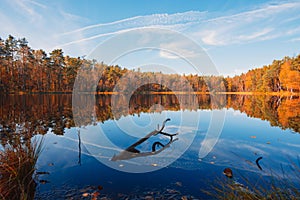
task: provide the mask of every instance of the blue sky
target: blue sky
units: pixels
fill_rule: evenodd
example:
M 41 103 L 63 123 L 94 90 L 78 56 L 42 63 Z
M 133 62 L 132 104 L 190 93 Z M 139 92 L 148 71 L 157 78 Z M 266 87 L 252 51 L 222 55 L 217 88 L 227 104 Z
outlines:
M 216 66 L 220 74 L 229 75 L 239 74 L 255 67 L 260 67 L 266 64 L 270 64 L 275 59 L 280 59 L 286 56 L 294 56 L 300 53 L 300 1 L 246 1 L 242 0 L 232 1 L 226 0 L 206 1 L 186 0 L 188 1 L 172 0 L 165 1 L 157 0 L 125 0 L 97 1 L 63 0 L 57 1 L 43 0 L 2 0 L 0 10 L 0 37 L 5 38 L 10 34 L 19 37 L 26 37 L 31 47 L 35 49 L 44 49 L 48 52 L 56 48 L 62 48 L 66 55 L 77 56 L 89 55 L 92 49 L 106 40 L 126 31 L 147 27 L 162 28 L 177 31 L 194 41 L 205 50 Z M 144 57 L 139 54 L 136 58 L 132 56 L 127 59 L 120 59 L 115 63 L 129 68 L 137 65 L 142 62 L 132 62 L 142 57 L 148 58 L 146 53 Z M 184 72 L 189 73 L 193 72 L 188 68 L 184 68 L 181 64 L 176 66 L 176 59 L 164 56 L 165 63 L 172 63 L 173 67 L 181 68 L 180 73 Z M 154 61 L 149 59 L 150 64 L 160 60 Z M 147 58 L 143 63 L 148 63 Z

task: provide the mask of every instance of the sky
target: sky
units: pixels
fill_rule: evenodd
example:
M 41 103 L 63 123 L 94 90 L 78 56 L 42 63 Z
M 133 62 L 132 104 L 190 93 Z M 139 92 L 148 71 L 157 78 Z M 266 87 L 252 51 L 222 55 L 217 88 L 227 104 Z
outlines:
M 0 8 L 0 37 L 5 40 L 10 33 L 17 38 L 25 37 L 33 49 L 43 49 L 48 52 L 58 48 L 63 49 L 65 55 L 76 56 L 89 56 L 98 47 L 121 34 L 147 28 L 156 28 L 169 30 L 184 36 L 188 40 L 196 43 L 200 48 L 204 50 L 215 66 L 219 74 L 232 76 L 265 65 L 271 64 L 274 59 L 281 59 L 287 56 L 293 57 L 300 53 L 300 1 L 284 1 L 254 0 L 250 1 L 240 0 L 233 1 L 227 0 L 218 0 L 214 1 L 204 0 L 200 1 L 192 0 L 112 0 L 108 1 L 98 0 L 83 1 L 82 0 L 2 0 Z M 132 53 L 114 60 L 114 64 L 129 68 L 136 68 L 140 66 L 152 66 L 156 64 L 173 68 L 176 73 L 195 73 L 191 67 L 187 67 L 185 62 L 180 58 L 161 51 L 144 51 Z M 182 49 L 182 41 L 173 41 L 165 46 L 172 50 L 176 50 L 180 53 L 190 51 L 181 55 L 190 57 L 197 56 L 186 46 Z M 127 41 L 123 41 L 125 46 Z

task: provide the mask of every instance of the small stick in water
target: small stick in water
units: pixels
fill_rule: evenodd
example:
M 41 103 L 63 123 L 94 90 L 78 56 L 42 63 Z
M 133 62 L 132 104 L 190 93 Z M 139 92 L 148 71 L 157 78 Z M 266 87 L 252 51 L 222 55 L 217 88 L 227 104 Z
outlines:
M 256 163 L 259 169 L 262 170 L 262 168 L 259 164 L 259 161 L 263 158 L 261 157 L 260 157 L 256 159 Z

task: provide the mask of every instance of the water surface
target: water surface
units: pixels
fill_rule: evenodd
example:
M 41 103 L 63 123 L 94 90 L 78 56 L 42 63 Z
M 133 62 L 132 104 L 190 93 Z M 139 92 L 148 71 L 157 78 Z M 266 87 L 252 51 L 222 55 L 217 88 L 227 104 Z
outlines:
M 17 95 L 15 96 L 1 96 L 1 106 L 0 111 L 1 123 L 0 127 L 2 148 L 13 143 L 17 140 L 34 142 L 43 138 L 43 149 L 36 166 L 36 172 L 48 172 L 37 176 L 36 198 L 62 199 L 76 195 L 80 196 L 85 193 L 95 191 L 98 186 L 102 186 L 101 195 L 116 199 L 128 197 L 135 197 L 161 193 L 168 195 L 177 194 L 173 198 L 191 194 L 196 198 L 208 198 L 203 191 L 209 191 L 214 181 L 226 178 L 222 173 L 224 168 L 230 167 L 233 171 L 235 180 L 246 185 L 250 183 L 246 179 L 252 183 L 266 185 L 274 178 L 286 178 L 292 182 L 298 183 L 299 179 L 295 175 L 295 168 L 299 167 L 300 145 L 300 97 L 224 95 L 215 96 L 205 95 L 194 96 L 186 95 L 136 95 L 131 97 L 128 104 L 124 104 L 120 95 L 117 99 L 121 102 L 115 102 L 118 106 L 117 110 L 112 107 L 111 96 L 100 95 L 95 98 L 95 113 L 90 113 L 83 104 L 80 112 L 72 110 L 72 95 Z M 173 134 L 178 133 L 174 142 L 157 154 L 131 158 L 116 161 L 112 160 L 113 156 L 119 154 L 128 147 L 152 131 L 157 129 L 167 117 L 171 119 L 166 125 L 164 132 Z M 151 152 L 153 143 L 158 141 L 164 145 L 168 143 L 170 138 L 162 135 L 156 135 L 135 148 L 141 152 Z M 212 141 L 213 137 L 204 140 L 208 133 L 214 126 L 223 127 L 216 141 Z M 199 154 L 200 148 L 206 145 L 214 147 L 206 154 Z M 259 162 L 262 171 L 255 162 L 258 157 L 263 157 Z M 83 97 L 82 102 L 86 102 L 89 96 Z M 156 150 L 163 149 L 158 144 Z M 74 123 L 80 119 L 80 124 Z

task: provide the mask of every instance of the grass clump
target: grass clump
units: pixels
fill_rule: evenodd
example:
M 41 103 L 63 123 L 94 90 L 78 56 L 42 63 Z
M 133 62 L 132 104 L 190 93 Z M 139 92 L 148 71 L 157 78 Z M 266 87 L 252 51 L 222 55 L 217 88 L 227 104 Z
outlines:
M 0 151 L 0 199 L 18 199 L 23 200 L 34 199 L 36 184 L 34 178 L 35 166 L 42 149 L 42 140 L 36 141 L 31 144 L 31 140 L 25 143 L 21 142 L 14 143 L 13 145 L 6 145 L 2 151 Z
M 290 177 L 280 177 L 276 175 L 271 175 L 267 180 L 266 176 L 262 176 L 254 183 L 244 176 L 242 176 L 242 179 L 245 184 L 242 184 L 236 181 L 232 178 L 225 177 L 219 178 L 211 184 L 210 190 L 202 191 L 206 194 L 216 199 L 226 200 L 230 199 L 235 200 L 300 200 L 300 190 L 299 186 L 300 180 L 300 168 L 293 165 L 294 170 L 293 179 Z

